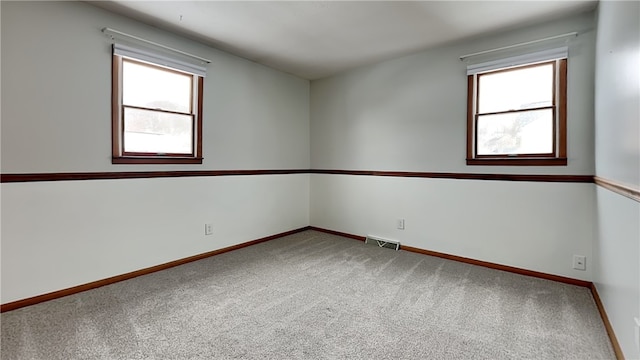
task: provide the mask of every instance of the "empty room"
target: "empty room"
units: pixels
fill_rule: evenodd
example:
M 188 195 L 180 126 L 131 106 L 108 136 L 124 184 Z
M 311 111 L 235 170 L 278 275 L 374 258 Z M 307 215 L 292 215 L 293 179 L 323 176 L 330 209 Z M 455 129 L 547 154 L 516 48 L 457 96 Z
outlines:
M 0 1 L 1 124 L 0 359 L 640 359 L 640 2 L 634 1 L 154 1 Z

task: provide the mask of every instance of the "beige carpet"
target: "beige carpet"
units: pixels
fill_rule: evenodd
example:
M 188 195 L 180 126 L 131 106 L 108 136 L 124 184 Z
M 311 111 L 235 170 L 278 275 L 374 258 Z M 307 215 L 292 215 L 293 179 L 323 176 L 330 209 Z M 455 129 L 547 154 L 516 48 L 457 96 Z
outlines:
M 313 231 L 300 233 L 134 279 L 3 314 L 1 318 L 1 359 L 381 359 L 614 359 L 614 354 L 589 289 L 489 269 L 408 252 L 383 249 L 357 241 Z

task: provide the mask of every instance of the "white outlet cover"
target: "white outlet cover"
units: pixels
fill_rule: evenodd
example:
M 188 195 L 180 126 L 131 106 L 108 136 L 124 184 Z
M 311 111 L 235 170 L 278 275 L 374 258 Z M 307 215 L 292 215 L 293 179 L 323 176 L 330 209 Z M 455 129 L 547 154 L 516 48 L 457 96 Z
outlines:
M 586 270 L 586 257 L 581 255 L 574 255 L 573 258 L 573 269 L 580 270 Z

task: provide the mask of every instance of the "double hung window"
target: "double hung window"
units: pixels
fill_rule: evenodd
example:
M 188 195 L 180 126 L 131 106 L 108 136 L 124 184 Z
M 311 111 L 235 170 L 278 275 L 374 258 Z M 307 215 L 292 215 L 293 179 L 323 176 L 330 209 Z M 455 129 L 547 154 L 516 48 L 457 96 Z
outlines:
M 566 165 L 566 77 L 567 69 L 566 48 L 562 48 L 468 67 L 467 165 Z
M 202 163 L 202 100 L 204 68 L 131 47 L 115 44 L 113 58 L 112 87 L 112 162 L 120 164 L 125 163 L 146 164 L 163 163 L 168 164 L 191 163 Z

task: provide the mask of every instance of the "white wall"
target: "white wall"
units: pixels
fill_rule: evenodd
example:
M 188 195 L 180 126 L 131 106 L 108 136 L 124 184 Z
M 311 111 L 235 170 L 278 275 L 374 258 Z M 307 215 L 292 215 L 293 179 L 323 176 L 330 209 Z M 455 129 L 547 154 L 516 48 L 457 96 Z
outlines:
M 640 3 L 634 2 L 602 1 L 599 5 L 596 62 L 595 111 L 596 139 L 596 175 L 638 188 L 640 186 L 640 20 Z
M 591 247 L 594 197 L 592 184 L 529 183 L 525 184 L 515 182 L 377 177 L 314 174 L 311 179 L 311 225 L 361 235 L 374 235 L 399 241 L 404 245 L 552 274 L 591 281 L 591 270 L 581 271 L 571 269 L 572 254 L 580 254 L 591 258 Z M 405 219 L 405 230 L 397 230 L 396 219 Z
M 1 141 L 2 173 L 93 172 L 173 170 L 275 169 L 309 169 L 309 82 L 108 12 L 83 2 L 2 2 L 1 6 L 2 136 Z M 2 303 L 38 295 L 302 227 L 309 225 L 309 174 L 253 176 L 14 183 L 2 183 Z M 110 40 L 99 31 L 104 27 L 110 27 L 211 59 L 204 87 L 203 165 L 111 165 L 111 59 Z M 214 223 L 214 236 L 203 236 L 205 222 Z
M 640 355 L 635 342 L 634 317 L 640 317 L 640 203 L 599 187 L 597 191 L 598 219 L 598 234 L 594 248 L 595 263 L 594 274 L 594 282 L 618 341 L 627 359 L 640 359 Z
M 2 173 L 168 170 L 309 168 L 309 82 L 128 19 L 81 2 L 2 2 Z M 141 167 L 111 164 L 111 40 L 100 31 L 104 27 L 109 27 L 211 59 L 204 85 L 203 128 L 203 165 L 161 165 Z
M 592 12 L 583 15 L 537 26 L 441 47 L 357 69 L 332 77 L 311 82 L 311 166 L 317 169 L 331 169 L 446 172 L 471 173 L 577 174 L 594 175 L 593 118 L 593 81 L 595 31 Z M 568 166 L 533 167 L 466 166 L 466 158 L 467 64 L 459 60 L 460 55 L 565 33 L 578 30 L 581 34 L 569 42 L 568 77 Z
M 640 2 L 601 1 L 599 5 L 596 62 L 595 113 L 596 175 L 640 190 Z M 640 352 L 637 347 L 634 328 L 634 317 L 640 317 L 640 203 L 603 188 L 597 188 L 598 230 L 594 248 L 595 262 L 594 281 L 622 349 L 627 359 L 640 359 Z
M 309 179 L 307 174 L 293 175 L 169 178 L 126 180 L 69 181 L 37 183 L 2 184 L 2 303 L 13 301 L 102 279 L 298 228 L 308 226 L 308 205 Z M 204 223 L 213 223 L 213 236 L 204 236 Z
M 571 18 L 446 46 L 361 68 L 311 83 L 311 167 L 321 169 L 518 174 L 553 174 L 592 175 L 594 171 L 593 120 L 593 79 L 595 37 L 593 12 Z M 361 235 L 370 234 L 390 237 L 410 246 L 538 271 L 590 281 L 595 207 L 594 185 L 590 184 L 431 179 L 386 178 L 340 175 L 311 175 L 311 225 Z M 460 55 L 565 33 L 577 30 L 581 34 L 569 43 L 568 94 L 568 167 L 503 167 L 466 165 L 466 64 L 458 59 Z M 587 271 L 572 270 L 573 254 L 587 255 Z M 400 218 L 406 219 L 406 231 L 397 231 L 395 221 Z

